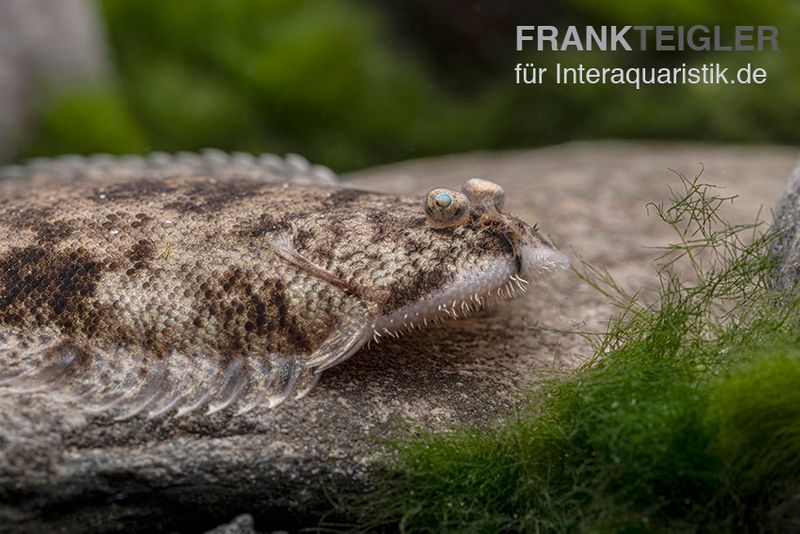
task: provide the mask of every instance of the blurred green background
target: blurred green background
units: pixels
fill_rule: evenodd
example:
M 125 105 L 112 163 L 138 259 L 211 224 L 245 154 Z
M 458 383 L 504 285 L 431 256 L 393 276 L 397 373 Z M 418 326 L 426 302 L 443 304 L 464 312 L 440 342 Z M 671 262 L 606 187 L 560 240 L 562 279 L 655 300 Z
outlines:
M 106 84 L 62 90 L 42 104 L 34 130 L 26 139 L 17 159 L 58 153 L 129 152 L 196 150 L 205 147 L 256 152 L 296 152 L 341 171 L 409 158 L 471 150 L 537 146 L 575 139 L 612 138 L 699 140 L 714 142 L 799 143 L 800 77 L 797 51 L 800 4 L 776 0 L 745 2 L 662 0 L 652 2 L 599 0 L 477 2 L 409 0 L 239 0 L 100 0 L 117 79 Z M 585 53 L 566 52 L 522 55 L 515 51 L 516 24 L 595 25 L 654 24 L 777 25 L 781 52 Z M 627 86 L 515 86 L 513 66 L 526 59 L 551 68 L 557 60 L 563 64 L 667 66 L 719 61 L 733 68 L 751 62 L 769 72 L 765 85 L 739 86 L 690 85 L 635 88 Z

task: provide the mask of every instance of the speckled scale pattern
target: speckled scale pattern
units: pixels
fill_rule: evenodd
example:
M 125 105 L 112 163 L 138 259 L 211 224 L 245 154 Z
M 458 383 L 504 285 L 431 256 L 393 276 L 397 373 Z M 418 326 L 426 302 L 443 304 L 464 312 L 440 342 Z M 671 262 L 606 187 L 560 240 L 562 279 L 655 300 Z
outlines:
M 458 284 L 461 279 L 515 257 L 519 243 L 509 236 L 517 221 L 498 214 L 474 213 L 468 223 L 451 229 L 431 229 L 427 224 L 420 199 L 366 192 L 337 185 L 331 172 L 297 157 L 227 155 L 214 151 L 199 155 L 73 158 L 40 161 L 0 171 L 6 180 L 0 183 L 0 382 L 15 391 L 46 389 L 97 410 L 114 409 L 125 418 L 145 412 L 155 417 L 175 411 L 180 415 L 202 408 L 212 412 L 236 405 L 240 411 L 279 404 L 289 396 L 306 394 L 319 377 L 317 370 L 348 357 L 371 337 L 390 332 L 407 309 Z

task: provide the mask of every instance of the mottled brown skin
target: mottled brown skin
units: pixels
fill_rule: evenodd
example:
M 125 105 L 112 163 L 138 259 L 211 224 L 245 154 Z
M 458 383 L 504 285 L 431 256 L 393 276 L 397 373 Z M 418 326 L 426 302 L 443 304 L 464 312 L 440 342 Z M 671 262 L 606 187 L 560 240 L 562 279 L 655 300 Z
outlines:
M 464 273 L 489 269 L 497 262 L 515 261 L 519 273 L 521 239 L 533 240 L 538 234 L 518 219 L 482 207 L 471 212 L 465 223 L 451 228 L 433 228 L 426 220 L 422 200 L 318 184 L 300 184 L 290 169 L 282 175 L 265 169 L 236 173 L 232 164 L 222 173 L 199 166 L 161 165 L 131 173 L 97 172 L 97 167 L 88 163 L 65 177 L 43 171 L 0 185 L 0 363 L 10 378 L 21 371 L 41 380 L 33 371 L 79 375 L 86 369 L 106 371 L 121 357 L 118 368 L 140 375 L 139 390 L 155 383 L 160 394 L 147 406 L 161 406 L 182 383 L 198 398 L 201 391 L 216 388 L 209 400 L 231 397 L 222 389 L 240 379 L 244 387 L 232 399 L 257 398 L 260 386 L 280 401 L 295 388 L 294 379 L 312 386 L 314 368 L 380 334 L 375 324 L 457 284 Z M 118 391 L 129 394 L 130 377 L 109 375 Z M 89 381 L 98 402 L 109 394 Z M 186 362 L 201 362 L 206 370 L 185 370 Z M 166 376 L 151 372 L 157 362 L 163 362 Z M 189 393 L 174 406 L 190 403 Z M 333 344 L 338 335 L 350 336 Z

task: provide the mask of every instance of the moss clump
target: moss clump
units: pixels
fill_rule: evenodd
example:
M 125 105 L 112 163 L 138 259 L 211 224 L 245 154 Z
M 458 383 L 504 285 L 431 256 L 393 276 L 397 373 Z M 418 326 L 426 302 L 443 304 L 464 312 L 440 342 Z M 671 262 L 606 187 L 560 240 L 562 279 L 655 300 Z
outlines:
M 768 520 L 797 529 L 800 525 L 800 420 L 800 349 L 795 339 L 794 343 L 759 350 L 747 357 L 747 363 L 736 368 L 729 377 L 711 391 L 705 415 L 705 430 L 713 437 L 712 446 L 715 453 L 725 461 L 724 467 L 729 476 L 725 480 L 740 500 L 751 503 L 753 508 L 764 513 Z
M 604 336 L 595 342 L 596 357 L 568 378 L 546 383 L 534 395 L 530 408 L 514 421 L 495 428 L 461 430 L 449 435 L 429 434 L 396 444 L 396 456 L 386 467 L 387 483 L 365 499 L 346 502 L 339 511 L 362 529 L 387 528 L 414 532 L 581 531 L 604 532 L 665 530 L 670 531 L 732 531 L 789 530 L 797 527 L 800 480 L 800 327 L 794 303 L 771 295 L 768 282 L 772 266 L 766 253 L 771 234 L 758 231 L 758 225 L 734 226 L 719 218 L 717 208 L 726 201 L 697 180 L 681 179 L 684 189 L 667 205 L 651 206 L 677 233 L 680 243 L 666 248 L 657 264 L 661 288 L 653 305 L 622 292 L 606 273 L 583 265 L 578 274 L 621 306 L 621 313 Z

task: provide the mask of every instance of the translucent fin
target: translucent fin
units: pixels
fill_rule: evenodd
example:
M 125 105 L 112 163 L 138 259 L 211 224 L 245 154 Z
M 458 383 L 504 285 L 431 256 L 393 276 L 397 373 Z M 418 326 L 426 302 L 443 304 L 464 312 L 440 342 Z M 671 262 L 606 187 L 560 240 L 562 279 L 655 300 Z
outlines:
M 207 374 L 217 372 L 217 365 L 211 365 L 199 366 L 192 362 L 199 361 L 209 363 L 207 358 L 199 357 L 195 358 L 179 353 L 174 353 L 165 359 L 168 363 L 166 376 L 163 384 L 164 394 L 157 399 L 148 407 L 147 418 L 152 419 L 160 417 L 180 408 L 185 404 L 195 389 L 199 387 L 198 382 L 202 382 Z
M 85 411 L 90 414 L 113 412 L 119 419 L 124 417 L 119 414 L 134 416 L 131 412 L 145 401 L 154 402 L 153 395 L 159 385 L 163 388 L 166 377 L 165 364 L 138 352 L 132 354 L 124 346 L 114 349 L 108 349 L 94 359 L 93 365 L 86 370 L 84 381 L 99 387 L 95 393 L 81 402 Z
M 182 417 L 205 408 L 206 414 L 210 415 L 227 409 L 239 401 L 243 395 L 252 385 L 251 377 L 252 373 L 248 365 L 249 358 L 238 356 L 230 359 L 226 365 L 216 364 L 216 370 L 210 369 L 207 365 L 203 364 L 196 368 L 192 376 L 189 392 L 173 404 L 176 409 L 176 417 Z
M 168 355 L 144 354 L 136 347 L 116 346 L 102 349 L 92 346 L 81 346 L 47 335 L 23 337 L 18 335 L 5 335 L 0 329 L 0 368 L 5 370 L 0 387 L 0 393 L 17 394 L 44 392 L 57 401 L 69 402 L 81 406 L 87 414 L 94 415 L 108 412 L 116 421 L 142 416 L 151 419 L 170 416 L 184 417 L 192 413 L 209 415 L 227 411 L 232 414 L 243 414 L 260 407 L 275 408 L 290 399 L 300 399 L 307 395 L 319 380 L 320 368 L 326 368 L 347 358 L 362 346 L 365 340 L 364 327 L 354 324 L 336 331 L 314 354 L 299 357 L 270 354 L 254 354 L 223 357 L 217 355 L 173 353 Z
M 176 417 L 183 417 L 201 409 L 212 400 L 219 383 L 224 377 L 224 371 L 221 367 L 220 362 L 209 356 L 199 356 L 192 358 L 185 372 L 190 378 L 185 395 L 177 405 Z
M 153 365 L 147 381 L 135 396 L 127 403 L 128 405 L 121 414 L 115 417 L 116 420 L 125 420 L 134 417 L 144 411 L 159 398 L 164 395 L 166 389 L 162 388 L 166 372 L 166 367 L 162 362 L 158 362 Z
M 283 157 L 271 154 L 255 155 L 241 152 L 227 153 L 214 149 L 206 149 L 199 153 L 182 152 L 174 154 L 156 152 L 143 156 L 132 155 L 118 156 L 99 154 L 85 157 L 72 155 L 33 159 L 21 165 L 10 165 L 0 168 L 0 180 L 30 180 L 36 183 L 108 178 L 121 179 L 151 175 L 196 174 L 201 173 L 220 179 L 230 176 L 257 178 L 269 182 L 281 182 L 319 184 L 337 184 L 338 180 L 334 172 L 323 166 L 311 164 L 301 156 L 292 153 Z
M 268 396 L 266 405 L 270 408 L 275 408 L 287 400 L 293 392 L 300 373 L 302 369 L 295 361 L 282 361 L 273 369 L 277 372 L 276 379 L 272 385 L 271 392 Z
M 306 368 L 302 372 L 297 385 L 294 398 L 299 400 L 304 398 L 311 392 L 318 382 L 321 376 L 322 372 Z
M 69 391 L 56 393 L 57 396 L 61 401 L 73 403 L 83 403 L 89 400 L 99 391 L 100 387 L 88 385 L 73 391 Z
M 303 365 L 307 368 L 313 368 L 319 372 L 345 361 L 358 351 L 369 339 L 369 329 L 363 322 L 356 321 L 339 329 L 328 338 L 310 357 Z
M 248 362 L 250 370 L 249 383 L 248 387 L 241 400 L 240 406 L 236 413 L 238 416 L 249 412 L 261 406 L 265 405 L 269 390 L 276 378 L 276 373 L 272 373 L 273 366 L 269 358 L 251 358 Z
M 189 403 L 181 405 L 177 410 L 175 417 L 179 418 L 187 415 L 203 407 L 207 403 L 211 396 L 211 391 L 204 391 L 201 395 L 191 400 Z
M 97 403 L 90 404 L 84 407 L 84 411 L 89 414 L 98 415 L 114 409 L 121 405 L 126 399 L 126 395 L 119 393 L 114 395 L 106 397 Z
M 167 402 L 164 403 L 156 408 L 149 411 L 147 415 L 147 419 L 156 419 L 164 415 L 174 408 L 178 406 L 180 402 L 182 397 L 180 392 L 176 392 L 169 396 Z
M 244 391 L 247 384 L 247 378 L 243 358 L 239 357 L 233 359 L 229 365 L 225 373 L 225 380 L 224 385 L 215 401 L 209 404 L 207 414 L 210 415 L 216 413 L 225 409 L 238 400 Z
M 75 346 L 64 344 L 54 347 L 45 347 L 33 352 L 26 359 L 27 370 L 22 370 L 4 380 L 2 385 L 8 386 L 8 391 L 15 393 L 29 393 L 51 389 L 54 383 L 64 379 L 69 373 L 75 372 L 77 367 L 86 365 L 86 354 Z

